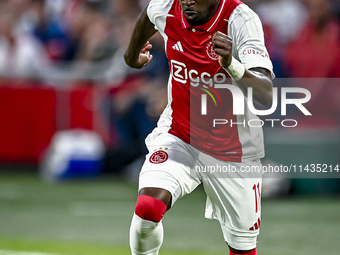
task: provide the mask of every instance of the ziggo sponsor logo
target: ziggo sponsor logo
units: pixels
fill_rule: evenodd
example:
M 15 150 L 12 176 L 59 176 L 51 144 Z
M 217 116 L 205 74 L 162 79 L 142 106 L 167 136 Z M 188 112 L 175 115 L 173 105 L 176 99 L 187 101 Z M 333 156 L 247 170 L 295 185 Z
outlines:
M 219 89 L 227 89 L 231 92 L 233 99 L 233 115 L 244 115 L 245 111 L 244 106 L 245 97 L 241 89 L 234 85 L 226 83 L 228 76 L 224 73 L 217 73 L 213 76 L 207 72 L 200 73 L 194 69 L 188 70 L 186 64 L 172 59 L 170 63 L 172 72 L 172 76 L 175 81 L 185 84 L 189 82 L 192 87 L 196 87 L 206 92 L 206 94 L 201 94 L 201 115 L 207 115 L 207 94 L 209 95 L 217 106 L 217 101 L 214 96 L 214 93 L 222 105 L 221 100 L 216 90 Z M 286 109 L 288 104 L 294 104 L 305 116 L 311 116 L 312 114 L 302 105 L 306 103 L 311 99 L 311 93 L 307 89 L 295 87 L 281 87 L 281 115 L 285 117 L 287 113 Z M 256 115 L 264 116 L 272 114 L 277 109 L 278 103 L 278 88 L 274 87 L 272 92 L 273 96 L 272 104 L 270 109 L 262 110 L 255 109 L 253 99 L 253 90 L 250 86 L 247 90 L 248 97 L 246 98 L 248 105 L 249 111 Z M 287 93 L 297 93 L 305 96 L 302 98 L 287 98 Z M 229 122 L 227 120 L 219 119 L 214 122 L 214 126 L 218 124 L 225 124 Z M 297 125 L 297 121 L 293 120 L 289 121 L 294 121 L 295 125 L 291 125 L 288 127 L 294 127 Z M 272 122 L 273 127 L 274 120 L 268 120 Z M 200 88 L 199 85 L 203 85 L 203 88 Z M 259 125 L 263 125 L 262 121 Z M 248 123 L 250 127 L 253 125 Z M 284 126 L 281 120 L 281 124 Z M 209 90 L 213 92 L 212 94 Z

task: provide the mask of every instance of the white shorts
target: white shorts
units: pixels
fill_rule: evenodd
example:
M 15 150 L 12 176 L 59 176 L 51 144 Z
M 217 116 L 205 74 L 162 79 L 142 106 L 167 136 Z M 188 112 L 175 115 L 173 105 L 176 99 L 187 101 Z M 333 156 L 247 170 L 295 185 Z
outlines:
M 247 250 L 255 248 L 260 225 L 260 193 L 262 182 L 261 174 L 256 175 L 252 175 L 248 178 L 243 174 L 235 178 L 235 174 L 229 176 L 226 171 L 221 175 L 212 174 L 207 172 L 204 167 L 213 166 L 212 171 L 232 169 L 237 171 L 251 167 L 261 167 L 260 160 L 254 160 L 247 162 L 238 163 L 222 161 L 199 151 L 171 134 L 153 132 L 147 137 L 146 142 L 149 152 L 140 173 L 139 184 L 139 190 L 148 187 L 160 188 L 168 190 L 172 195 L 172 205 L 181 197 L 190 193 L 202 182 L 207 196 L 205 213 L 205 217 L 209 219 L 215 219 L 219 221 L 221 226 L 225 241 L 234 249 Z

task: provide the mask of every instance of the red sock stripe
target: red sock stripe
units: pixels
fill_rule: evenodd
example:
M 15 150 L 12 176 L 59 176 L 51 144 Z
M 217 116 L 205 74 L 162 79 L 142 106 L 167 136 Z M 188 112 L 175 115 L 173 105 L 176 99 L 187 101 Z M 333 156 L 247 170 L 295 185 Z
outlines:
M 241 255 L 258 255 L 256 247 L 254 250 L 248 253 L 244 254 Z M 230 251 L 230 253 L 228 254 L 233 255 L 239 255 L 241 254 L 234 253 Z
M 167 207 L 165 203 L 155 198 L 145 195 L 139 195 L 137 199 L 135 210 L 136 215 L 145 220 L 156 222 L 160 222 L 164 215 L 167 209 Z

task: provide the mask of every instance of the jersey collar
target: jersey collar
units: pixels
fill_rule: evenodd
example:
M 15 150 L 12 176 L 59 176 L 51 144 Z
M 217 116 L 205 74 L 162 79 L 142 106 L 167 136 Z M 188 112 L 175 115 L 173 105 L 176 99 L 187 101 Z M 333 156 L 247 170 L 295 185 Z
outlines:
M 212 18 L 207 22 L 202 25 L 198 26 L 195 26 L 196 31 L 197 30 L 203 30 L 209 32 L 217 25 L 218 21 L 221 16 L 223 9 L 224 8 L 226 3 L 229 0 L 221 0 L 220 4 L 218 9 Z M 182 24 L 183 28 L 187 28 L 186 29 L 194 27 L 194 26 L 193 26 L 187 22 L 183 13 L 181 9 L 181 16 Z

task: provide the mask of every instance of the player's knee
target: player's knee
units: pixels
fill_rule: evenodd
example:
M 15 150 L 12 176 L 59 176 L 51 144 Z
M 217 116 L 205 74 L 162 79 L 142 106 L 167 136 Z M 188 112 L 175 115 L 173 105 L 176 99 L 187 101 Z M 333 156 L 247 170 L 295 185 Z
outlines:
M 142 219 L 154 222 L 160 222 L 164 215 L 167 209 L 167 207 L 165 203 L 155 198 L 145 195 L 139 195 L 137 199 L 137 201 L 135 209 L 135 214 L 142 218 Z

